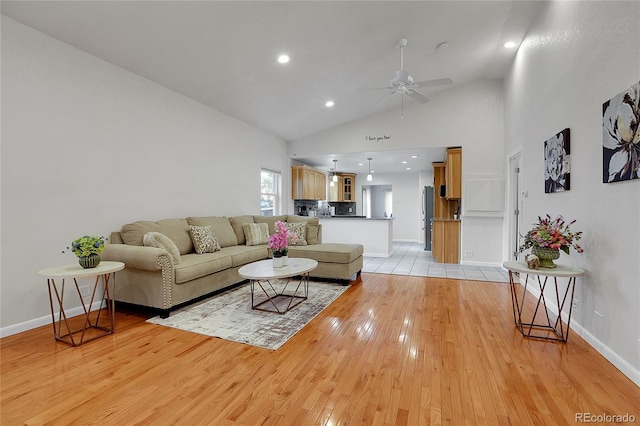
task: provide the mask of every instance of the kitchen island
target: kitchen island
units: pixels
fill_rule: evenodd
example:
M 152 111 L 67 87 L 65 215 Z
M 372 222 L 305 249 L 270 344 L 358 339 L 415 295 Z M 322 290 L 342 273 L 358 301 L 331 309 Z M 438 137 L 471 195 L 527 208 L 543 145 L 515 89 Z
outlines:
M 368 218 L 361 216 L 328 216 L 319 218 L 322 226 L 322 238 L 323 242 L 354 244 L 362 244 L 364 248 L 364 256 L 375 257 L 390 257 L 393 252 L 393 218 Z

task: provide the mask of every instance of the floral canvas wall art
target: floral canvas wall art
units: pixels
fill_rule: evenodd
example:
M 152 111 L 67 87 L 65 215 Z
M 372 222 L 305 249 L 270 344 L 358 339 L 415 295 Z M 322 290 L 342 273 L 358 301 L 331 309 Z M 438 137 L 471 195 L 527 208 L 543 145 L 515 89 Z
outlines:
M 570 130 L 566 128 L 548 140 L 544 144 L 544 157 L 545 179 L 545 193 L 551 193 L 570 190 Z
M 640 101 L 640 81 L 603 104 L 603 182 L 607 183 L 640 179 L 640 111 L 639 105 Z

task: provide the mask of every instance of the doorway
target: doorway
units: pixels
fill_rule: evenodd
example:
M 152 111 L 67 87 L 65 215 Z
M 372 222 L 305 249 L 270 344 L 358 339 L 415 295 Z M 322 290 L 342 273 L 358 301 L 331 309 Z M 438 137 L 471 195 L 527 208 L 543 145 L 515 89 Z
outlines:
M 375 218 L 392 217 L 393 213 L 393 196 L 392 185 L 362 185 L 363 215 L 367 218 Z

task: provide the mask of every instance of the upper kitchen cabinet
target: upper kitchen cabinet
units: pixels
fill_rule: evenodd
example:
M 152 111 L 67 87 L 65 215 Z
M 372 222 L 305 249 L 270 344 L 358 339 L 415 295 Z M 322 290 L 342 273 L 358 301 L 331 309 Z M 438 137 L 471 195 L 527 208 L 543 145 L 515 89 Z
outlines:
M 292 199 L 297 200 L 326 200 L 326 174 L 319 170 L 304 165 L 300 166 L 296 165 L 291 165 L 292 177 Z
M 335 182 L 333 186 L 330 186 L 329 191 L 329 202 L 351 202 L 355 201 L 355 196 L 354 192 L 355 188 L 355 182 L 356 174 L 346 173 L 337 173 L 337 182 Z
M 343 200 L 341 201 L 348 202 L 353 202 L 355 199 L 354 195 L 355 185 L 355 179 L 356 175 L 352 174 L 342 173 L 340 177 L 343 177 Z
M 446 200 L 460 200 L 462 195 L 462 181 L 461 177 L 462 173 L 462 150 L 459 146 L 454 148 L 447 148 L 446 152 L 445 167 L 446 195 Z

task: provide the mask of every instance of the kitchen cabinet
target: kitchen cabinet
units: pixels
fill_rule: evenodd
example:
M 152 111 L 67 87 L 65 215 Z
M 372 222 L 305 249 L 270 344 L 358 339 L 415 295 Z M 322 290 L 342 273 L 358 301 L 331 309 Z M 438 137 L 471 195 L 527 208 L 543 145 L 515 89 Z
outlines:
M 459 263 L 460 220 L 450 219 L 441 219 L 435 218 L 433 221 L 433 234 L 432 255 L 437 262 L 444 263 Z
M 293 200 L 326 200 L 326 174 L 321 171 L 305 165 L 300 166 L 296 165 L 291 166 L 292 178 L 292 188 L 291 192 Z
M 446 153 L 445 168 L 446 200 L 460 200 L 462 193 L 462 181 L 461 177 L 462 173 L 462 149 L 458 147 L 453 148 L 447 148 Z
M 454 198 L 449 199 L 445 196 L 448 192 L 449 182 L 447 181 L 448 167 L 452 166 L 452 158 L 447 158 L 448 162 L 436 162 L 432 163 L 434 178 L 435 197 L 434 204 L 434 217 L 432 220 L 432 255 L 437 262 L 446 263 L 459 263 L 460 239 L 460 221 L 454 219 L 454 214 L 459 206 L 460 200 Z M 444 197 L 440 197 L 440 187 L 446 184 L 446 192 Z
M 348 202 L 353 202 L 355 198 L 354 196 L 355 184 L 355 180 L 356 174 L 344 174 L 344 173 L 340 175 L 343 177 L 343 200 L 341 201 Z
M 332 186 L 330 181 L 329 188 L 329 202 L 341 202 L 344 198 L 344 178 L 338 175 L 336 183 L 335 181 Z M 328 179 L 332 179 L 331 175 Z
M 354 192 L 355 188 L 355 182 L 356 174 L 346 173 L 337 173 L 338 180 L 334 184 L 334 186 L 329 186 L 329 202 L 352 202 L 355 200 L 355 196 Z

